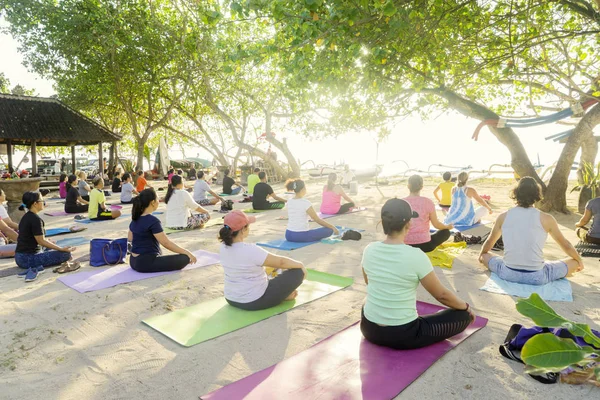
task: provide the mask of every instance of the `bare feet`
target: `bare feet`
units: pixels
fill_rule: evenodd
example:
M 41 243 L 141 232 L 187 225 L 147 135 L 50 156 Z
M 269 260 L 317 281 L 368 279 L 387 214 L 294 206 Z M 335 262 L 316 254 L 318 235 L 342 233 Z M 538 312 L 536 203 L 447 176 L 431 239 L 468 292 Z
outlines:
M 286 301 L 294 300 L 297 296 L 298 295 L 298 291 L 297 290 L 293 290 L 295 291 L 291 293 L 285 300 Z

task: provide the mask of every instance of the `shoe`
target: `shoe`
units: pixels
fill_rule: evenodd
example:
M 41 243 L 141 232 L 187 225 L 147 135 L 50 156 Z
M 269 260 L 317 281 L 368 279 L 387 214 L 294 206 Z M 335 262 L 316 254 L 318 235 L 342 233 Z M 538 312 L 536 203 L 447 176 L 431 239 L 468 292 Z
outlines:
M 73 218 L 76 220 L 82 220 L 86 218 L 82 215 L 77 215 Z
M 25 277 L 25 282 L 31 282 L 37 279 L 38 274 L 37 269 L 38 268 L 29 268 Z
M 20 271 L 17 275 L 22 278 L 24 278 L 27 274 L 31 268 L 29 269 L 24 269 L 21 273 Z
M 39 274 L 44 273 L 45 271 L 45 270 L 43 266 L 39 266 L 36 268 L 36 272 Z

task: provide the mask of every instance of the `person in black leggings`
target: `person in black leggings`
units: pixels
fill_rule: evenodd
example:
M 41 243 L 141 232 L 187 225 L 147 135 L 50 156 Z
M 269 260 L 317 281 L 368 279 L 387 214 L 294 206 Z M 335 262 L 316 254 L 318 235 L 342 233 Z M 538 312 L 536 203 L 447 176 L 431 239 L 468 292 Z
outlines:
M 273 307 L 287 300 L 293 300 L 298 294 L 297 289 L 301 284 L 306 275 L 306 271 L 302 263 L 289 258 L 275 255 L 254 244 L 244 242 L 250 231 L 250 224 L 255 221 L 255 217 L 248 216 L 238 209 L 227 214 L 224 219 L 224 226 L 219 233 L 219 239 L 222 243 L 220 250 L 220 261 L 225 273 L 224 293 L 226 301 L 234 307 L 251 311 L 260 310 Z M 264 267 L 285 270 L 274 278 L 269 280 Z
M 66 186 L 67 188 L 67 195 L 65 201 L 65 205 L 64 209 L 66 213 L 81 213 L 88 212 L 89 202 L 83 199 L 80 195 L 78 188 L 78 179 L 76 175 L 69 175 Z
M 131 248 L 130 265 L 135 271 L 145 273 L 180 270 L 189 264 L 197 263 L 196 257 L 190 252 L 170 241 L 164 232 L 159 219 L 152 215 L 159 205 L 158 198 L 153 189 L 146 189 L 133 199 L 132 218 L 129 228 L 128 239 L 132 244 Z M 177 254 L 162 256 L 160 245 Z
M 363 273 L 367 289 L 367 297 L 361 316 L 361 332 L 366 339 L 375 344 L 396 349 L 415 349 L 436 343 L 461 333 L 476 319 L 470 306 L 441 284 L 434 271 L 428 257 L 421 250 L 405 244 L 404 240 L 409 230 L 412 218 L 418 218 L 418 214 L 412 210 L 408 202 L 401 199 L 391 199 L 386 202 L 381 211 L 382 227 L 387 236 L 384 241 L 371 243 L 364 251 L 363 260 Z M 450 308 L 431 315 L 418 315 L 416 308 L 416 292 L 419 282 L 437 300 Z

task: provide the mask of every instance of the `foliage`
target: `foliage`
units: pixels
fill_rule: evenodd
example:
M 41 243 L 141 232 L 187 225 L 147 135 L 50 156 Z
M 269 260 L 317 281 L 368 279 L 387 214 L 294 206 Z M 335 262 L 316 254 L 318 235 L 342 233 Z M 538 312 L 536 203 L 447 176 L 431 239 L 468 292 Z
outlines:
M 582 184 L 574 187 L 570 192 L 582 190 L 580 189 L 585 188 L 590 189 L 591 193 L 591 198 L 597 197 L 597 191 L 600 184 L 600 162 L 595 167 L 592 163 L 584 162 L 581 168 L 581 174 Z
M 593 371 L 593 374 L 588 374 L 597 385 L 600 381 L 600 365 L 598 361 L 600 351 L 588 346 L 581 347 L 572 340 L 560 338 L 551 333 L 537 334 L 527 341 L 523 347 L 521 354 L 522 359 L 528 367 L 527 372 L 536 374 L 550 372 L 578 372 Z M 570 321 L 559 315 L 537 294 L 533 293 L 528 299 L 520 299 L 517 303 L 516 308 L 523 315 L 530 318 L 537 326 L 552 328 L 565 328 L 572 334 L 583 338 L 585 342 L 600 349 L 600 339 L 592 331 L 588 325 Z

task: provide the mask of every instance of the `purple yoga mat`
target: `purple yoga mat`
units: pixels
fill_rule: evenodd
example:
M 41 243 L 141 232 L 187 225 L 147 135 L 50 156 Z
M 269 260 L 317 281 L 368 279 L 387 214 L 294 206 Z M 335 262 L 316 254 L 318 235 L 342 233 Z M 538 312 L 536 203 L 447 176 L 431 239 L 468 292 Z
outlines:
M 52 216 L 62 216 L 75 215 L 78 213 L 67 213 L 64 211 L 55 211 L 53 212 L 44 212 L 45 215 Z M 123 207 L 120 205 L 109 205 L 109 207 L 113 210 L 121 210 Z
M 67 286 L 81 293 L 99 290 L 115 286 L 120 284 L 133 282 L 141 280 L 169 274 L 177 273 L 180 271 L 173 271 L 153 273 L 140 273 L 135 271 L 125 264 L 121 264 L 110 268 L 95 269 L 90 271 L 84 271 L 77 273 L 60 277 L 57 279 Z M 193 252 L 197 259 L 196 264 L 186 266 L 183 270 L 188 270 L 207 266 L 219 263 L 219 255 L 215 253 L 200 250 Z
M 202 400 L 237 399 L 258 399 L 262 400 L 277 399 L 326 399 L 347 400 L 366 399 L 373 400 L 394 398 L 446 353 L 488 323 L 486 318 L 477 317 L 475 323 L 469 326 L 464 332 L 449 339 L 421 349 L 400 351 L 374 345 L 363 339 L 358 322 L 307 349 L 275 365 L 200 397 Z M 422 315 L 434 313 L 444 308 L 429 303 L 417 302 L 418 313 Z

